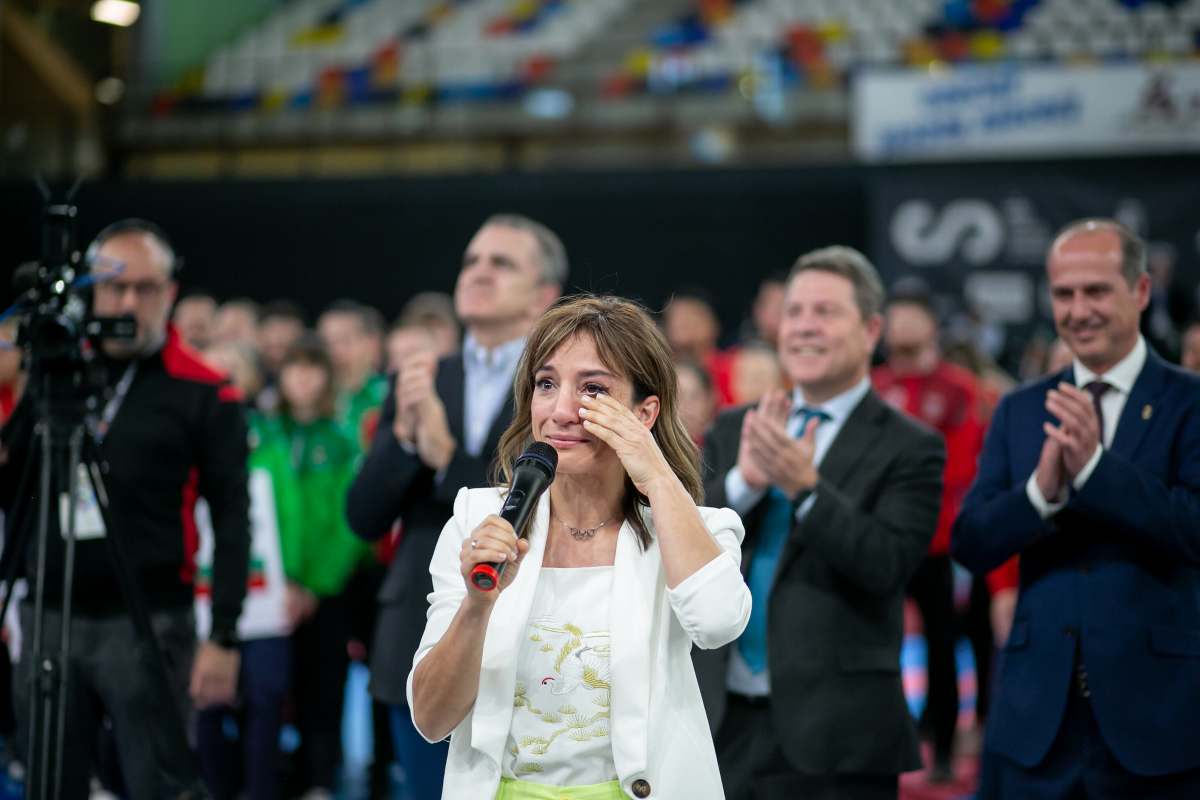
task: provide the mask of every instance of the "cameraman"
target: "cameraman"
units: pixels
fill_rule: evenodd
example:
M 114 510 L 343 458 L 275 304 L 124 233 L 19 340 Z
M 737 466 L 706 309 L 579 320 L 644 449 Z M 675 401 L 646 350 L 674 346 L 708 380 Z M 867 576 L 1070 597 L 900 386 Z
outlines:
M 247 432 L 239 392 L 188 348 L 167 321 L 177 291 L 175 254 L 162 231 L 143 220 L 124 220 L 103 230 L 89 251 L 90 269 L 107 277 L 94 284 L 93 312 L 97 317 L 134 316 L 137 335 L 131 340 L 104 340 L 100 359 L 107 369 L 107 384 L 95 426 L 113 526 L 118 529 L 128 565 L 143 595 L 167 669 L 172 696 L 186 720 L 192 703 L 199 707 L 233 701 L 239 662 L 235 631 L 246 587 L 248 560 Z M 120 766 L 131 798 L 178 796 L 194 771 L 182 752 L 171 755 L 155 733 L 167 724 L 144 651 L 135 632 L 106 548 L 104 523 L 88 506 L 89 486 L 77 506 L 77 534 L 63 768 L 63 798 L 86 797 L 99 724 L 105 715 L 112 721 Z M 29 489 L 22 498 L 13 497 L 23 468 L 36 449 L 32 435 L 36 413 L 33 383 L 0 436 L 0 505 L 28 537 L 23 566 L 33 586 L 37 561 L 38 458 L 33 459 Z M 61 628 L 63 543 L 59 514 L 67 505 L 66 455 L 56 455 L 48 536 L 43 641 L 48 652 L 56 651 Z M 200 495 L 209 503 L 215 536 L 212 594 L 213 622 L 211 639 L 197 646 L 193 613 L 194 552 L 197 544 L 192 507 Z M 26 640 L 13 684 L 20 738 L 28 750 L 33 604 L 26 602 L 20 612 Z

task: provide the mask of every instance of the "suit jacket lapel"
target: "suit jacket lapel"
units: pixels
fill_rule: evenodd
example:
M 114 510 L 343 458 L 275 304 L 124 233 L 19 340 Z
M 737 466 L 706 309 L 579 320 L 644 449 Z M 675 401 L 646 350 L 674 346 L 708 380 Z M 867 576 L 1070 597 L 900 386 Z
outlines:
M 879 435 L 880 418 L 885 406 L 872 389 L 851 412 L 822 460 L 818 471 L 822 478 L 837 486 L 843 486 L 861 459 L 871 450 Z
M 1141 372 L 1136 379 L 1118 422 L 1110 450 L 1127 458 L 1132 458 L 1153 420 L 1153 400 L 1160 396 L 1166 373 L 1166 369 L 1154 351 L 1148 351 L 1146 361 Z
M 615 559 L 610 613 L 611 669 L 612 682 L 619 690 L 611 693 L 611 737 L 614 760 L 618 773 L 623 775 L 643 771 L 646 767 L 649 694 L 651 684 L 650 639 L 654 611 L 658 606 L 656 594 L 660 582 L 661 560 L 656 540 L 642 553 L 634 529 L 626 522 L 619 532 Z
M 511 391 L 506 395 L 504 403 L 499 413 L 493 420 L 486 439 L 484 450 L 484 454 L 496 453 L 501 436 L 511 423 L 514 412 L 514 399 Z
M 472 716 L 471 745 L 500 764 L 511 725 L 516 668 L 535 593 L 544 553 L 549 523 L 549 492 L 545 492 L 539 501 L 529 535 L 530 548 L 523 560 L 517 577 L 498 599 L 490 619 L 483 648 L 478 694 Z

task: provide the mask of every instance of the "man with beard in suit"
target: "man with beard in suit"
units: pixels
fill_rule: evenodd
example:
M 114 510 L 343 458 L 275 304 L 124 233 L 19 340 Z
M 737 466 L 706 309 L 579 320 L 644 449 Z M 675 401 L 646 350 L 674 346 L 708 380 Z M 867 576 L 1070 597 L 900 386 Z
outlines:
M 944 451 L 940 437 L 887 405 L 871 389 L 868 366 L 881 329 L 882 284 L 866 257 L 848 247 L 829 247 L 800 257 L 788 279 L 778 345 L 781 361 L 795 388 L 790 397 L 779 391 L 768 395 L 754 408 L 733 409 L 720 417 L 705 440 L 706 494 L 709 505 L 732 507 L 742 515 L 747 530 L 742 564 L 755 601 L 747 631 L 729 647 L 696 655 L 727 796 L 733 800 L 896 798 L 899 773 L 920 768 L 916 731 L 903 694 L 899 666 L 905 589 L 929 547 L 939 512 Z
M 428 745 L 412 725 L 405 694 L 405 681 L 425 625 L 428 593 L 433 589 L 428 567 L 439 533 L 453 514 L 452 503 L 459 488 L 484 486 L 499 438 L 511 420 L 513 375 L 530 326 L 557 299 L 566 280 L 568 265 L 565 249 L 556 235 L 542 224 L 522 216 L 506 214 L 490 217 L 469 242 L 455 288 L 455 308 L 467 331 L 462 351 L 438 360 L 429 352 L 408 358 L 397 373 L 368 454 L 347 496 L 347 513 L 351 527 L 363 538 L 374 539 L 386 534 L 398 518 L 403 522 L 403 534 L 379 595 L 381 605 L 371 661 L 371 691 L 376 698 L 391 705 L 394 744 L 412 798 L 440 797 L 447 744 Z

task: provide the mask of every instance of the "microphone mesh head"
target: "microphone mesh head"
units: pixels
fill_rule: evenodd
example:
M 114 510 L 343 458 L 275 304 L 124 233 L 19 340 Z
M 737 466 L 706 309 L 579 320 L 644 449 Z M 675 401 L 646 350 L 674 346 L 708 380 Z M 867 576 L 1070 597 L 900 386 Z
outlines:
M 552 446 L 542 442 L 533 442 L 514 463 L 514 469 L 524 463 L 533 463 L 539 465 L 545 470 L 550 480 L 554 478 L 558 459 L 557 452 Z

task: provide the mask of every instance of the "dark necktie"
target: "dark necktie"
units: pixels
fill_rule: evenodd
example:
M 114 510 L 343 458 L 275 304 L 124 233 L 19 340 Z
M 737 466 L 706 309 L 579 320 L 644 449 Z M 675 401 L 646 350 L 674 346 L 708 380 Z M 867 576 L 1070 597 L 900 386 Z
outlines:
M 1093 403 L 1097 416 L 1099 422 L 1100 444 L 1103 449 L 1105 440 L 1105 419 L 1101 404 L 1101 397 L 1113 386 L 1101 380 L 1094 380 L 1085 385 L 1085 389 L 1091 394 Z
M 790 416 L 793 418 L 800 417 L 800 425 L 797 436 L 802 436 L 809 423 L 813 419 L 817 419 L 819 424 L 830 420 L 831 416 L 822 409 L 808 406 L 800 406 L 793 410 Z

